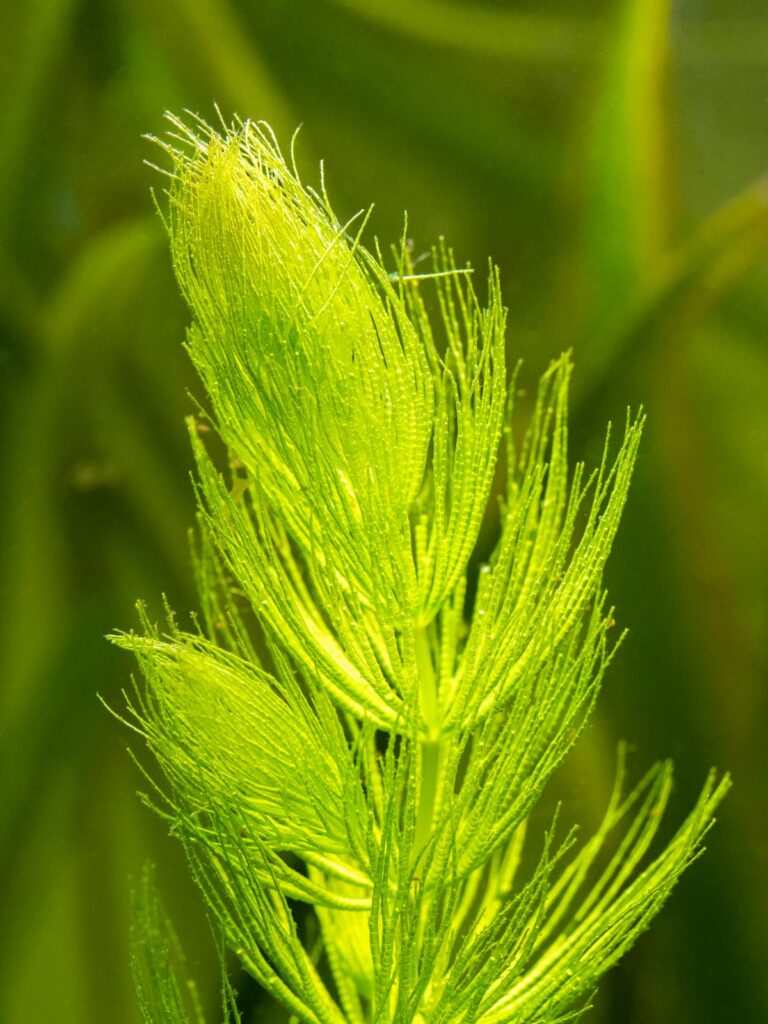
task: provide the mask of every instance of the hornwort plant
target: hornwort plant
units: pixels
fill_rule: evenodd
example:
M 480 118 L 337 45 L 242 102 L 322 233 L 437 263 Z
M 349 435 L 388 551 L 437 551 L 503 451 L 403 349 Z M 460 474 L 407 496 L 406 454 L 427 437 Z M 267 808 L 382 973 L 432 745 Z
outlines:
M 319 1024 L 551 1024 L 580 1017 L 598 980 L 644 929 L 700 846 L 728 782 L 710 775 L 694 808 L 663 850 L 649 853 L 673 784 L 671 764 L 659 764 L 627 791 L 622 748 L 615 785 L 599 829 L 586 841 L 554 827 L 526 840 L 527 822 L 548 780 L 586 724 L 615 645 L 601 577 L 625 503 L 642 423 L 630 417 L 615 456 L 606 448 L 597 470 L 568 469 L 566 414 L 570 362 L 564 355 L 544 374 L 527 431 L 519 444 L 511 429 L 512 394 L 505 366 L 505 317 L 496 269 L 489 269 L 487 307 L 480 306 L 471 278 L 442 243 L 434 250 L 432 271 L 417 274 L 405 243 L 395 252 L 393 273 L 360 243 L 366 216 L 339 223 L 325 194 L 305 187 L 265 126 L 238 122 L 219 133 L 197 118 L 174 119 L 163 147 L 172 160 L 167 227 L 178 281 L 194 317 L 187 344 L 212 406 L 188 421 L 197 467 L 200 531 L 195 560 L 202 613 L 185 632 L 170 613 L 162 631 L 143 618 L 143 634 L 119 633 L 114 641 L 135 653 L 144 681 L 129 702 L 128 720 L 144 738 L 167 780 L 150 799 L 179 837 L 225 947 L 294 1020 Z M 139 908 L 133 963 L 143 1017 L 154 1024 L 204 1019 L 194 985 L 174 974 L 174 939 L 147 878 Z M 500 506 L 498 543 L 486 565 L 470 568 L 501 448 L 506 450 L 506 488 Z M 226 473 L 217 468 L 203 441 L 219 437 L 230 458 Z M 317 917 L 316 937 L 296 923 L 301 902 Z M 224 976 L 223 1018 L 237 1019 L 236 1000 Z

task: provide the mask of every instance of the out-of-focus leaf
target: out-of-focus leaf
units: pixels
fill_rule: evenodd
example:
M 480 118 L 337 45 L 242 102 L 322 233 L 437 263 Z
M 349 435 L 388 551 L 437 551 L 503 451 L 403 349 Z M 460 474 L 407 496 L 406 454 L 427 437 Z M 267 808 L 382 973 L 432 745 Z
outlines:
M 108 316 L 110 299 L 125 286 L 125 279 L 158 248 L 159 234 L 145 219 L 112 229 L 92 244 L 59 287 L 56 297 L 49 303 L 39 347 L 39 361 L 28 379 L 19 382 L 13 403 L 11 459 L 5 469 L 5 492 L 14 495 L 14 501 L 5 506 L 3 532 L 8 541 L 0 579 L 6 603 L 0 631 L 8 680 L 2 691 L 2 718 L 8 728 L 31 697 L 33 681 L 48 656 L 46 642 L 66 620 L 66 602 L 62 589 L 66 555 L 61 545 L 61 526 L 56 517 L 63 468 L 59 464 L 59 441 L 72 417 L 83 407 L 83 381 L 94 355 L 81 346 L 94 335 L 84 329 L 84 321 Z M 37 620 L 46 624 L 43 630 L 31 628 Z M 105 331 L 104 342 L 108 343 L 113 336 Z
M 251 26 L 263 37 L 265 54 L 290 84 L 292 98 L 305 119 L 315 110 L 321 118 L 329 106 L 334 117 L 342 109 L 347 119 L 347 133 L 367 134 L 399 152 L 406 163 L 417 153 L 428 158 L 433 177 L 453 183 L 457 192 L 481 194 L 489 188 L 502 195 L 513 188 L 524 193 L 525 201 L 515 198 L 519 216 L 536 215 L 555 183 L 551 134 L 544 128 L 523 121 L 497 91 L 480 91 L 446 55 L 427 54 L 421 47 L 404 53 L 392 40 L 383 40 L 369 30 L 362 48 L 356 27 L 336 12 L 323 10 L 320 4 L 304 7 L 300 32 L 286 31 L 285 9 L 281 0 L 264 0 Z M 409 189 L 405 178 L 404 201 L 394 201 L 401 212 Z M 398 180 L 386 180 L 386 189 L 398 187 Z M 299 150 L 304 158 L 303 140 Z
M 768 616 L 768 586 L 763 571 L 768 562 L 768 532 L 765 528 L 768 494 L 768 347 L 755 348 L 749 337 L 718 322 L 696 332 L 683 357 L 678 380 L 688 385 L 675 407 L 683 406 L 688 413 L 686 447 L 695 446 L 694 463 L 707 471 L 689 487 L 681 486 L 670 465 L 670 488 L 678 504 L 678 517 L 686 523 L 687 561 L 709 607 L 711 626 L 704 635 L 713 652 L 708 660 L 713 680 L 708 693 L 716 705 L 709 720 L 717 722 L 725 757 L 740 772 L 743 792 L 735 804 L 745 812 L 744 828 L 748 830 L 751 808 L 768 798 L 768 780 L 762 754 L 762 722 L 749 710 L 764 699 L 768 653 L 762 640 Z M 764 864 L 768 861 L 768 849 L 753 850 Z M 729 677 L 740 685 L 723 687 L 719 682 Z
M 60 56 L 63 37 L 75 5 L 74 0 L 29 0 L 29 2 L 4 6 L 0 36 L 0 146 L 0 250 L 7 241 L 7 233 L 18 196 L 17 183 L 24 172 L 25 162 L 30 156 L 39 106 L 45 94 L 45 83 Z
M 764 1020 L 768 1013 L 766 986 L 754 971 L 754 951 L 768 943 L 768 910 L 764 880 L 768 865 L 768 852 L 758 820 L 768 803 L 768 780 L 764 768 L 766 646 L 765 637 L 767 541 L 763 524 L 768 510 L 768 358 L 720 316 L 703 324 L 677 326 L 651 353 L 643 368 L 642 387 L 652 404 L 646 451 L 619 555 L 628 621 L 641 621 L 653 640 L 633 634 L 618 661 L 626 676 L 613 696 L 623 732 L 630 728 L 644 749 L 674 751 L 692 766 L 706 749 L 711 760 L 729 765 L 739 782 L 723 820 L 723 834 L 693 874 L 693 884 L 669 910 L 671 943 L 679 943 L 685 971 L 696 972 L 696 985 L 682 989 L 652 935 L 646 970 L 650 976 L 638 1001 L 637 1020 Z
M 0 973 L 4 981 L 0 988 L 0 1017 L 6 1021 L 34 1022 L 41 1003 L 41 979 L 45 977 L 45 986 L 57 991 L 61 1006 L 74 1006 L 86 1020 L 92 1011 L 86 981 L 85 960 L 87 956 L 81 930 L 80 893 L 77 880 L 79 844 L 73 843 L 71 832 L 71 796 L 73 783 L 71 766 L 64 764 L 59 774 L 51 776 L 44 799 L 38 802 L 35 809 L 38 816 L 31 829 L 35 840 L 26 850 L 26 856 L 13 872 L 16 889 L 11 903 L 8 893 L 5 898 L 4 927 L 0 942 Z M 56 949 L 39 941 L 40 930 L 56 937 Z M 57 847 L 56 872 L 51 872 L 49 846 L 53 842 Z
M 534 10 L 512 10 L 486 3 L 442 2 L 435 0 L 391 0 L 387 4 L 374 0 L 326 0 L 399 36 L 461 51 L 522 62 L 592 63 L 600 59 L 608 40 L 603 19 L 590 14 L 578 16 L 568 12 L 544 13 Z M 695 12 L 686 12 L 682 7 L 675 20 L 683 26 L 674 42 L 676 51 L 686 63 L 719 66 L 730 64 L 763 66 L 768 60 L 768 40 L 764 20 L 758 17 L 710 17 L 701 21 Z
M 615 322 L 658 272 L 658 261 L 664 245 L 665 217 L 665 168 L 664 117 L 660 100 L 666 62 L 670 0 L 623 0 L 591 130 L 586 137 L 589 177 L 586 219 L 586 311 L 588 335 Z
M 613 330 L 609 330 L 586 355 L 582 387 L 576 391 L 576 402 L 586 409 L 609 392 L 619 376 L 628 372 L 631 361 L 644 354 L 655 341 L 668 337 L 671 326 L 683 317 L 689 327 L 706 313 L 716 301 L 732 287 L 768 248 L 768 178 L 755 183 L 705 220 L 692 237 L 671 253 L 660 259 L 657 276 L 628 308 Z
M 679 4 L 675 17 L 677 31 L 672 45 L 685 62 L 693 65 L 722 67 L 732 65 L 742 68 L 749 67 L 754 74 L 755 66 L 762 71 L 768 62 L 768 36 L 765 19 L 757 14 L 758 5 L 753 6 L 754 14 L 736 17 L 725 15 L 698 18 L 694 5 Z
M 426 43 L 479 53 L 488 56 L 530 61 L 579 61 L 592 58 L 595 43 L 601 34 L 600 26 L 594 19 L 558 14 L 512 10 L 463 2 L 436 2 L 432 0 L 388 0 L 387 4 L 374 0 L 331 0 L 336 4 L 389 30 Z
M 209 103 L 217 102 L 226 118 L 233 112 L 243 117 L 268 118 L 280 136 L 287 139 L 296 128 L 297 120 L 283 91 L 261 59 L 256 41 L 244 28 L 228 0 L 170 0 L 162 5 L 150 0 L 130 0 L 132 6 L 151 27 L 154 35 L 172 56 L 175 67 L 191 82 L 202 77 L 208 80 L 212 93 Z

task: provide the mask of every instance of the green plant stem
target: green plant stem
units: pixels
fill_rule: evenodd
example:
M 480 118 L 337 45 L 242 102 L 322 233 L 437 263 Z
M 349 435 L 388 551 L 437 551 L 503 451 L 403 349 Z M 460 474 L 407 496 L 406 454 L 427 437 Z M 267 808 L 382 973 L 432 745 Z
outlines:
M 418 682 L 419 700 L 419 708 L 424 722 L 427 728 L 427 734 L 430 741 L 436 740 L 440 733 L 439 709 L 437 687 L 437 680 L 428 633 L 424 627 L 415 627 L 414 632 L 414 648 Z
M 418 678 L 420 710 L 427 729 L 426 737 L 420 741 L 420 786 L 416 822 L 416 850 L 421 851 L 429 840 L 438 796 L 440 761 L 440 740 L 439 707 L 436 676 L 427 629 L 417 627 L 414 632 L 414 644 Z
M 439 796 L 441 744 L 439 740 L 428 739 L 420 744 L 421 776 L 416 820 L 415 849 L 418 855 L 429 841 L 432 831 L 432 825 Z

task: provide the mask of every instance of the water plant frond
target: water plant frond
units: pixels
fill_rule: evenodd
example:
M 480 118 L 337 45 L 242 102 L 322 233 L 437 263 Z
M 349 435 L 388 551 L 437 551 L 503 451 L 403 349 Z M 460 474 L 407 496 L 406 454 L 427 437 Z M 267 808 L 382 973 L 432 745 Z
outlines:
M 187 344 L 211 405 L 188 421 L 197 470 L 199 537 L 193 550 L 201 609 L 191 628 L 156 627 L 143 614 L 141 631 L 114 636 L 139 662 L 143 680 L 129 704 L 130 721 L 161 767 L 160 810 L 181 842 L 223 940 L 247 971 L 298 1020 L 319 1024 L 550 1024 L 580 1018 L 601 976 L 641 933 L 696 855 L 728 783 L 710 776 L 693 810 L 665 846 L 656 837 L 672 786 L 671 765 L 658 765 L 627 793 L 623 747 L 613 793 L 598 831 L 584 841 L 555 821 L 537 838 L 531 818 L 549 779 L 584 729 L 617 644 L 602 577 L 626 502 L 644 419 L 629 413 L 618 444 L 608 430 L 602 457 L 594 469 L 569 462 L 567 420 L 571 356 L 555 359 L 542 379 L 526 431 L 513 420 L 499 274 L 491 265 L 483 300 L 470 273 L 442 241 L 433 249 L 431 269 L 417 271 L 404 238 L 388 267 L 379 248 L 362 244 L 368 213 L 337 219 L 324 188 L 308 189 L 266 126 L 242 121 L 217 131 L 193 116 L 171 120 L 167 226 L 176 275 L 193 317 Z M 149 967 L 138 974 L 142 1007 L 167 1006 L 168 1020 L 187 1021 L 162 943 L 148 943 Z M 478 536 L 498 475 L 500 448 L 506 469 L 496 545 L 486 564 L 475 565 Z M 315 912 L 322 945 L 310 951 L 294 910 L 300 902 Z

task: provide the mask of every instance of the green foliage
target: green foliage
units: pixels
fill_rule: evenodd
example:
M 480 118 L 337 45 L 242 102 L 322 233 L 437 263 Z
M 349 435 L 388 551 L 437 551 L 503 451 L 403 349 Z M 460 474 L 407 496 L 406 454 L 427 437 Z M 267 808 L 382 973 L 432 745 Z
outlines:
M 598 830 L 586 840 L 556 824 L 525 839 L 545 786 L 584 728 L 617 643 L 601 577 L 624 509 L 643 419 L 628 417 L 620 444 L 606 443 L 597 469 L 569 468 L 566 420 L 571 361 L 563 355 L 544 373 L 528 428 L 516 435 L 505 363 L 505 315 L 493 266 L 482 305 L 470 273 L 442 243 L 432 253 L 432 270 L 421 272 L 404 240 L 391 270 L 360 242 L 366 216 L 339 223 L 324 189 L 306 189 L 266 128 L 239 121 L 221 134 L 199 120 L 175 121 L 163 148 L 172 159 L 167 220 L 176 274 L 194 318 L 187 345 L 213 407 L 188 423 L 196 461 L 201 541 L 196 557 L 201 613 L 192 630 L 181 629 L 171 614 L 163 632 L 144 617 L 142 634 L 117 634 L 115 641 L 135 653 L 144 679 L 129 704 L 130 720 L 155 756 L 167 781 L 149 798 L 180 839 L 223 941 L 257 982 L 301 1022 L 555 1023 L 581 1015 L 599 979 L 646 926 L 700 846 L 728 782 L 710 776 L 690 814 L 665 846 L 651 850 L 670 793 L 672 767 L 660 764 L 627 794 L 622 750 L 613 794 Z M 160 912 L 146 896 L 137 974 L 145 1021 L 186 1020 L 178 984 L 166 970 L 173 944 L 158 939 Z M 506 479 L 495 549 L 478 570 L 472 561 L 504 438 Z M 311 943 L 297 921 L 299 903 L 315 909 L 321 942 Z M 226 473 L 210 453 L 219 441 L 228 455 Z
M 132 937 L 131 962 L 133 977 L 141 1015 L 146 1024 L 161 1021 L 165 1024 L 204 1024 L 205 1018 L 196 985 L 187 975 L 186 961 L 177 936 L 159 900 L 156 890 L 154 871 L 147 866 L 142 874 L 139 892 L 134 894 L 134 923 Z M 226 1024 L 239 1024 L 240 1018 L 236 1008 L 235 995 L 225 977 L 222 987 L 222 1021 Z

